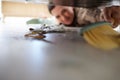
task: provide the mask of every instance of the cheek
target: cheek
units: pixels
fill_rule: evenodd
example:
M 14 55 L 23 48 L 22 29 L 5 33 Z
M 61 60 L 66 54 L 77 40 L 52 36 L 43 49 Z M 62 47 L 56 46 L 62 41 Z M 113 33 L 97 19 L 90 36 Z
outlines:
M 67 13 L 66 11 L 65 16 L 70 17 L 72 17 L 72 14 L 68 12 Z
M 66 13 L 66 16 L 71 20 L 73 20 L 74 16 L 72 13 Z
M 57 18 L 57 20 L 59 23 L 63 23 L 62 19 L 61 18 Z

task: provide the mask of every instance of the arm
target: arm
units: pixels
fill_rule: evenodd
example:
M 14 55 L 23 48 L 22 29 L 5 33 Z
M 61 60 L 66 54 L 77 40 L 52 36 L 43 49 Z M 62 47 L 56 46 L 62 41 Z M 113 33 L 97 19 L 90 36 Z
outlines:
M 78 9 L 77 10 L 77 20 L 79 24 L 79 25 L 84 24 L 84 25 L 97 22 L 102 21 L 104 20 L 101 18 L 101 10 L 97 8 L 91 8 L 93 9 L 87 8 L 80 8 Z

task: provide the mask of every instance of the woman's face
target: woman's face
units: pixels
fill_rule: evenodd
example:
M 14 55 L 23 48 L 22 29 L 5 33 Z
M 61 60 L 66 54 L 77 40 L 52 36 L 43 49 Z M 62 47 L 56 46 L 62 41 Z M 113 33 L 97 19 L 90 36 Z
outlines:
M 72 24 L 74 17 L 74 11 L 72 7 L 60 6 L 55 6 L 55 8 L 53 8 L 52 12 L 51 10 L 52 15 L 56 17 L 56 18 L 59 22 L 60 23 L 67 25 L 68 25 Z

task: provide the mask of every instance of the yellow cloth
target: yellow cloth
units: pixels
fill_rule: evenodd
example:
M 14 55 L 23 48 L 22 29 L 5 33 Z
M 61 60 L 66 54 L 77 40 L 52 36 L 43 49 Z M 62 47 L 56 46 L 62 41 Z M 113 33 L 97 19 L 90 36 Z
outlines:
M 109 23 L 105 22 L 96 22 L 98 23 L 94 23 L 90 25 L 84 27 L 81 31 L 85 40 L 90 44 L 95 47 L 98 48 L 106 50 L 110 50 L 116 48 L 118 48 L 120 45 L 120 34 L 114 30 L 113 29 Z

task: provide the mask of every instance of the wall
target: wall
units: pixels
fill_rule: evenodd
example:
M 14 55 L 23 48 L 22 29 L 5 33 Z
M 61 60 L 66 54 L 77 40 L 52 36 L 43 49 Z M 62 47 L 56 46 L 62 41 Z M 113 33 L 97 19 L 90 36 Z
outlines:
M 45 4 L 38 4 L 28 3 L 12 2 L 2 1 L 2 9 L 3 15 L 4 17 L 8 16 L 12 16 L 27 17 L 50 17 L 51 15 L 50 16 L 49 12 L 47 8 L 47 5 Z
M 1 0 L 0 1 L 0 20 L 1 22 L 2 14 L 2 5 Z

